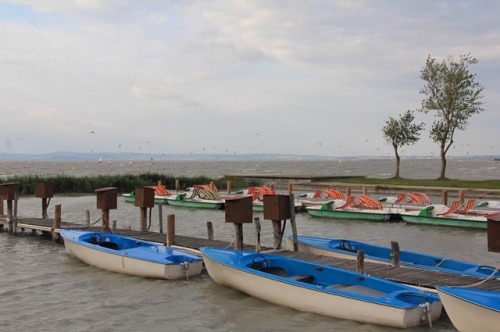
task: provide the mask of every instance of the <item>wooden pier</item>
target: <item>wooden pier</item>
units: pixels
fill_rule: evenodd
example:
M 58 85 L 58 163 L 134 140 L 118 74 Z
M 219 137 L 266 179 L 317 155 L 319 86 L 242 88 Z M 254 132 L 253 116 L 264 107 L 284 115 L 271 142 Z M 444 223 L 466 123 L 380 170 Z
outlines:
M 400 283 L 412 285 L 425 288 L 434 288 L 438 285 L 460 286 L 469 285 L 474 285 L 475 288 L 500 291 L 500 280 L 493 279 L 487 280 L 477 277 L 467 276 L 409 267 L 400 267 L 396 268 L 389 265 L 380 263 L 366 262 L 364 272 L 371 276 L 375 276 Z M 17 227 L 26 231 L 37 231 L 46 234 L 58 233 L 62 229 L 68 228 L 73 229 L 86 229 L 99 232 L 102 227 L 94 226 L 89 227 L 83 224 L 64 222 L 61 224 L 61 228 L 54 229 L 54 219 L 32 218 L 19 218 L 17 222 Z M 342 268 L 349 270 L 356 271 L 357 265 L 356 260 L 338 258 L 291 251 L 287 250 L 272 250 L 275 254 Z M 202 247 L 212 247 L 227 248 L 232 246 L 231 242 L 185 236 L 175 234 L 174 246 L 197 250 Z M 161 243 L 166 243 L 167 239 L 167 235 L 163 233 L 148 231 L 141 231 L 126 229 L 116 229 L 114 233 L 143 240 Z M 255 245 L 244 244 L 242 249 L 255 251 Z M 0 224 L 5 223 L 5 216 L 0 216 Z M 263 247 L 262 250 L 266 250 L 273 249 Z
M 255 220 L 256 230 L 260 230 L 258 219 L 252 220 L 252 207 L 251 200 L 241 199 L 226 203 L 226 223 L 233 223 L 235 228 L 235 242 L 231 242 L 214 240 L 210 229 L 211 223 L 207 222 L 208 232 L 208 239 L 177 235 L 175 233 L 175 216 L 169 215 L 167 221 L 167 232 L 163 234 L 163 223 L 161 219 L 159 233 L 146 230 L 146 220 L 141 221 L 140 230 L 124 229 L 117 228 L 115 223 L 111 226 L 105 217 L 109 215 L 109 209 L 116 208 L 116 190 L 112 188 L 104 188 L 97 190 L 98 207 L 103 211 L 102 226 L 95 226 L 90 224 L 89 212 L 87 212 L 87 221 L 82 223 L 62 222 L 60 205 L 56 205 L 54 218 L 48 218 L 46 212 L 47 204 L 42 204 L 42 218 L 17 217 L 17 193 L 6 195 L 5 187 L 1 197 L 6 197 L 8 204 L 8 211 L 4 215 L 3 206 L 3 201 L 0 200 L 0 231 L 7 229 L 9 233 L 16 235 L 18 229 L 24 232 L 41 233 L 50 237 L 57 242 L 62 242 L 59 234 L 61 229 L 85 229 L 98 232 L 107 231 L 134 238 L 181 247 L 196 251 L 202 247 L 234 248 L 252 251 L 262 251 L 271 249 L 276 254 L 343 268 L 354 271 L 358 271 L 358 262 L 354 260 L 315 255 L 295 251 L 281 250 L 281 238 L 277 238 L 281 228 L 281 221 L 289 219 L 292 227 L 293 234 L 297 235 L 295 223 L 294 197 L 292 193 L 285 195 L 268 196 L 274 203 L 268 205 L 269 209 L 264 209 L 264 218 L 272 221 L 275 232 L 275 240 L 273 248 L 264 248 L 258 243 L 251 245 L 243 244 L 242 223 L 250 223 Z M 454 274 L 410 267 L 395 267 L 381 263 L 366 262 L 363 267 L 364 273 L 397 282 L 425 288 L 434 288 L 438 285 L 459 286 L 472 286 L 476 288 L 500 291 L 500 280 L 458 275 Z M 144 193 L 136 198 L 136 205 L 142 209 L 152 206 L 154 200 L 153 189 L 147 188 Z M 44 184 L 37 195 L 44 200 L 52 195 L 50 187 Z M 500 251 L 500 239 L 494 237 L 491 242 L 496 247 L 492 251 Z M 6 188 L 17 190 L 16 185 L 4 184 Z M 495 226 L 500 228 L 500 215 L 498 220 L 493 220 Z M 256 238 L 260 240 L 260 232 Z

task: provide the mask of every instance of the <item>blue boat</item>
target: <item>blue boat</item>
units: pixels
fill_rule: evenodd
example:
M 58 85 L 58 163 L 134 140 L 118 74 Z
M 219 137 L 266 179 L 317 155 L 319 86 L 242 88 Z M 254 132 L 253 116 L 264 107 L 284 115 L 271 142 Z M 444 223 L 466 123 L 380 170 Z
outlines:
M 458 287 L 436 286 L 444 307 L 453 325 L 460 331 L 469 331 L 474 332 L 478 331 L 485 332 L 497 332 L 500 328 L 500 292 L 496 291 Z
M 213 248 L 200 248 L 208 274 L 215 282 L 233 288 L 262 300 L 303 311 L 344 319 L 392 327 L 404 328 L 427 324 L 439 318 L 442 310 L 442 305 L 437 294 L 422 291 L 386 280 L 330 266 L 282 256 L 275 254 Z
M 73 230 L 61 229 L 60 234 L 63 239 L 66 250 L 70 255 L 88 264 L 104 270 L 135 276 L 165 279 L 175 279 L 186 278 L 200 274 L 203 267 L 202 258 L 186 251 L 172 248 L 159 243 L 146 241 L 110 233 L 81 230 Z
M 357 251 L 363 249 L 365 256 L 365 261 L 373 261 L 391 264 L 392 257 L 391 255 L 392 251 L 390 247 L 379 246 L 353 240 L 337 239 L 307 236 L 298 236 L 298 243 L 299 251 L 320 255 L 334 256 L 341 258 L 356 259 Z M 433 255 L 417 252 L 402 250 L 400 252 L 400 265 L 404 266 L 428 269 L 444 272 L 483 278 L 500 278 L 500 271 L 493 267 L 489 266 L 484 266 L 464 261 Z M 287 243 L 288 248 L 293 248 L 293 236 L 288 236 Z

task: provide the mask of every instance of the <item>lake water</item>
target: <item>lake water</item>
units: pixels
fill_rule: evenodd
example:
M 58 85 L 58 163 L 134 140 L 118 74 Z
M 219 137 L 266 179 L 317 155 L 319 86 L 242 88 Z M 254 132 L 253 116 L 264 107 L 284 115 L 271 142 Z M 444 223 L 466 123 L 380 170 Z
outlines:
M 16 237 L 0 233 L 0 331 L 294 331 L 389 331 L 389 328 L 315 315 L 273 305 L 253 298 L 234 290 L 213 283 L 206 273 L 187 281 L 165 281 L 131 277 L 99 270 L 84 264 L 68 256 L 62 246 L 42 237 L 25 234 Z M 166 161 L 151 163 L 144 161 L 131 164 L 114 162 L 110 165 L 87 162 L 0 162 L 0 175 L 23 174 L 58 174 L 87 175 L 135 172 L 162 172 L 173 175 L 197 175 L 220 176 L 224 174 L 253 174 L 261 172 L 291 174 L 359 174 L 377 177 L 390 176 L 391 161 L 313 162 L 233 162 Z M 297 226 L 299 234 L 354 239 L 388 246 L 392 240 L 398 241 L 402 249 L 420 251 L 496 266 L 500 264 L 499 254 L 487 252 L 487 239 L 485 230 L 468 230 L 458 228 L 355 221 L 336 221 L 314 218 L 303 213 L 296 215 Z M 223 211 L 211 211 L 163 206 L 163 215 L 176 214 L 176 234 L 200 237 L 207 237 L 206 222 L 212 221 L 216 239 L 232 241 L 234 237 L 234 226 L 225 223 Z M 101 218 L 94 195 L 72 197 L 56 195 L 49 205 L 49 216 L 53 217 L 54 205 L 61 204 L 63 221 L 84 222 L 86 209 L 90 211 L 92 222 Z M 500 163 L 493 161 L 458 161 L 449 163 L 448 177 L 468 179 L 500 179 Z M 139 229 L 139 209 L 118 198 L 118 209 L 110 211 L 110 220 L 117 220 L 118 227 L 127 226 Z M 435 170 L 426 160 L 407 164 L 402 175 L 426 178 L 437 177 L 439 162 Z M 41 217 L 41 201 L 33 197 L 21 197 L 18 208 L 20 217 Z M 261 217 L 262 227 L 262 245 L 273 246 L 271 223 Z M 432 331 L 455 331 L 448 318 L 444 315 L 434 326 Z M 243 228 L 245 243 L 255 243 L 253 225 L 246 223 Z M 153 208 L 151 230 L 158 230 L 158 208 Z M 429 331 L 429 327 L 417 327 L 408 331 Z M 291 234 L 288 226 L 286 235 Z

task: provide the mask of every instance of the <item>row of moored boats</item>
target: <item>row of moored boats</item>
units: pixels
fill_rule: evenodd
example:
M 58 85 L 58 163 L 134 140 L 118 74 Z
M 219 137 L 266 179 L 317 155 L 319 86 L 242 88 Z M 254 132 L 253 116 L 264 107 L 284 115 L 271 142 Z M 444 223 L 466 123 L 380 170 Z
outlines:
M 500 324 L 500 292 L 468 287 L 449 287 L 444 284 L 433 289 L 423 289 L 320 263 L 290 257 L 277 250 L 266 252 L 255 252 L 205 247 L 195 250 L 185 248 L 169 247 L 163 244 L 107 233 L 82 230 L 60 230 L 67 252 L 71 255 L 90 265 L 106 270 L 136 276 L 167 279 L 186 279 L 199 275 L 204 268 L 215 282 L 238 290 L 265 301 L 303 311 L 366 323 L 401 328 L 407 328 L 424 324 L 431 325 L 441 316 L 443 305 L 455 327 L 461 331 L 497 331 Z M 295 239 L 288 237 L 288 246 L 293 247 L 296 241 L 301 252 L 354 259 L 358 250 L 363 250 L 367 260 L 390 264 L 391 249 L 350 240 L 299 236 Z M 485 280 L 500 280 L 500 273 L 497 268 L 477 265 L 471 263 L 409 251 L 400 251 L 400 267 L 420 268 L 460 275 L 472 276 Z
M 477 201 L 473 198 L 463 202 L 456 200 L 448 205 L 433 203 L 426 194 L 417 192 L 409 193 L 401 193 L 397 196 L 376 198 L 369 195 L 346 196 L 341 192 L 335 189 L 319 189 L 313 192 L 299 195 L 294 202 L 296 211 L 307 211 L 311 216 L 334 219 L 345 219 L 380 221 L 403 221 L 409 223 L 453 226 L 486 229 L 488 214 L 500 213 L 500 201 L 489 200 Z M 253 187 L 231 194 L 221 194 L 214 185 L 198 185 L 179 192 L 170 191 L 162 185 L 152 186 L 155 191 L 155 204 L 167 204 L 175 206 L 214 209 L 223 209 L 226 199 L 241 197 L 252 197 L 253 211 L 264 211 L 264 195 L 277 195 L 273 188 L 265 187 Z M 135 202 L 134 192 L 122 195 L 126 202 Z

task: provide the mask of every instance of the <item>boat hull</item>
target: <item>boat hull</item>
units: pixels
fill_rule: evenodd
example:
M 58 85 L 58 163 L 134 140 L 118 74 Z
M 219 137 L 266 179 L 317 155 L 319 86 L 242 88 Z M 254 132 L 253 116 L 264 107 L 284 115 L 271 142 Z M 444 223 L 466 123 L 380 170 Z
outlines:
M 313 208 L 309 207 L 311 208 L 307 208 L 307 212 L 312 216 L 316 217 L 336 219 L 354 219 L 358 220 L 379 221 L 384 221 L 397 220 L 399 215 L 395 214 L 377 211 L 376 210 L 364 212 L 359 211 L 339 210 L 322 210 Z
M 422 313 L 422 307 L 403 308 L 371 302 L 367 300 L 354 299 L 348 295 L 342 295 L 341 291 L 335 294 L 318 285 L 309 287 L 297 285 L 297 283 L 282 281 L 241 270 L 232 266 L 226 265 L 211 257 L 207 256 L 202 248 L 205 266 L 211 278 L 217 283 L 234 288 L 247 294 L 262 300 L 301 311 L 310 312 L 327 316 L 373 324 L 402 328 L 412 327 L 422 324 L 424 317 L 429 317 Z M 436 301 L 431 304 L 430 312 L 430 319 L 434 321 L 440 317 L 442 307 L 440 301 Z M 368 289 L 366 287 L 352 285 L 352 289 L 356 288 L 363 289 L 367 292 L 377 293 L 377 291 Z M 384 296 L 380 294 L 371 294 L 375 297 Z
M 312 254 L 335 257 L 346 259 L 357 260 L 357 250 L 363 250 L 365 259 L 365 262 L 374 262 L 391 265 L 392 263 L 392 249 L 389 247 L 380 246 L 352 240 L 336 239 L 308 236 L 297 236 L 298 251 Z M 495 267 L 484 266 L 464 261 L 423 253 L 404 250 L 400 250 L 400 267 L 415 268 L 432 270 L 449 273 L 472 276 L 482 278 L 500 278 L 500 271 L 495 271 Z M 293 237 L 289 236 L 286 240 L 287 247 L 293 251 Z
M 500 301 L 500 292 L 485 291 L 470 289 L 458 289 L 455 287 L 446 287 L 438 286 L 438 291 L 444 307 L 453 325 L 461 332 L 474 332 L 478 331 L 485 332 L 495 332 L 499 330 L 500 324 L 500 312 L 498 308 Z M 496 304 L 497 308 L 493 308 L 486 303 L 478 303 L 475 299 L 483 300 L 487 298 Z
M 73 257 L 78 259 L 87 264 L 107 271 L 125 274 L 133 276 L 164 279 L 182 279 L 191 276 L 195 276 L 201 273 L 203 266 L 202 260 L 193 261 L 186 265 L 180 264 L 168 264 L 135 258 L 133 257 L 135 248 L 127 251 L 118 251 L 114 252 L 114 250 L 105 248 L 95 248 L 90 245 L 85 245 L 78 242 L 69 235 L 64 238 L 64 243 L 67 253 Z M 160 246 L 158 250 L 162 251 Z
M 469 228 L 480 229 L 487 229 L 487 223 L 486 218 L 482 217 L 468 218 L 464 216 L 463 218 L 443 217 L 431 217 L 414 215 L 402 214 L 401 217 L 404 222 L 412 224 L 438 225 L 445 226 L 449 226 Z

